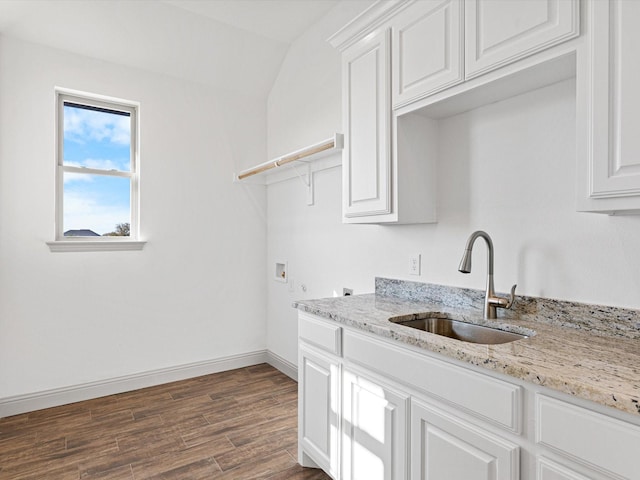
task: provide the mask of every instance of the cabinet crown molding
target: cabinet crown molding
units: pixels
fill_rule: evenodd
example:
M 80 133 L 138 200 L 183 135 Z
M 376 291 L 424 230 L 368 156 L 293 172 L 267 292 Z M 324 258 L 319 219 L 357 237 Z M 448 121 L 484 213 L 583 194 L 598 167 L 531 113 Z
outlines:
M 386 22 L 399 11 L 405 8 L 417 0 L 400 0 L 396 1 L 378 0 L 368 8 L 333 35 L 327 40 L 332 46 L 340 51 L 344 51 L 347 48 L 365 37 Z

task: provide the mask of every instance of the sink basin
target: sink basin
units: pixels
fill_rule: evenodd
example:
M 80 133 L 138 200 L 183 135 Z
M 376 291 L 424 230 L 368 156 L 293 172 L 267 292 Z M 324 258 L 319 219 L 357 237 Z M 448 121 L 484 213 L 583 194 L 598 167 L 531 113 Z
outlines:
M 431 312 L 430 313 L 410 315 L 390 318 L 389 321 L 396 324 L 459 340 L 472 343 L 493 345 L 506 343 L 527 338 L 529 336 L 474 324 L 450 318 L 448 314 Z

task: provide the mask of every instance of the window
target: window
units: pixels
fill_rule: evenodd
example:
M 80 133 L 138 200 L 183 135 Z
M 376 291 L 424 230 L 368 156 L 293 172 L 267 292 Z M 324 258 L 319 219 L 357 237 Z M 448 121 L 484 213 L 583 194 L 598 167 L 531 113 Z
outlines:
M 57 139 L 56 242 L 65 242 L 104 244 L 138 240 L 138 204 L 137 105 L 129 102 L 88 95 L 57 91 Z M 94 249 L 111 249 L 99 247 Z

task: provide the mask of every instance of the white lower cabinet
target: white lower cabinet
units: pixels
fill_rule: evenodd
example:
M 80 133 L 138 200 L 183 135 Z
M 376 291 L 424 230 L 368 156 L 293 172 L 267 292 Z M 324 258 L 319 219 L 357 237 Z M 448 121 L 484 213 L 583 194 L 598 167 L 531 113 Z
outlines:
M 586 404 L 571 397 L 501 375 L 487 373 L 415 348 L 308 314 L 299 313 L 299 463 L 304 466 L 321 468 L 336 480 L 640 480 L 640 419 L 596 404 Z
M 332 476 L 338 479 L 339 465 L 339 419 L 340 409 L 339 394 L 340 364 L 332 357 L 313 350 L 305 345 L 299 345 L 299 352 L 299 454 L 299 463 L 304 466 L 319 467 Z
M 343 371 L 343 403 L 342 480 L 403 480 L 407 478 L 407 458 L 406 429 L 409 398 L 407 394 L 385 386 L 368 376 L 345 367 Z
M 479 428 L 417 400 L 413 400 L 411 407 L 411 479 L 419 480 L 519 480 L 519 447 Z

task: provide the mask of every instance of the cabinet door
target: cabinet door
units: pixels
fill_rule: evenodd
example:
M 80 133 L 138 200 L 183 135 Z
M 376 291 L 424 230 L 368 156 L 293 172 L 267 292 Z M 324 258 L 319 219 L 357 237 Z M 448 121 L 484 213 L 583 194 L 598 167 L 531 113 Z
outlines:
M 578 186 L 580 210 L 608 212 L 630 210 L 640 211 L 640 123 L 638 115 L 640 107 L 640 95 L 638 88 L 640 81 L 640 63 L 638 59 L 637 46 L 640 42 L 640 2 L 612 0 L 606 2 L 588 2 L 590 39 L 586 49 L 579 51 L 578 92 L 578 154 L 580 177 Z
M 405 480 L 407 475 L 406 446 L 406 433 L 408 396 L 394 391 L 357 373 L 345 369 L 343 373 L 343 480 Z
M 390 32 L 388 28 L 371 37 L 366 38 L 344 52 L 343 57 L 343 96 L 345 131 L 345 142 L 343 154 L 343 211 L 346 222 L 351 218 L 389 214 L 391 211 L 391 194 L 390 173 L 391 165 L 390 142 L 390 56 L 389 52 Z
M 301 344 L 299 348 L 299 419 L 298 423 L 299 451 L 299 463 L 304 466 L 318 466 L 337 479 L 339 469 L 338 461 L 339 419 L 340 411 L 339 392 L 340 364 L 330 357 L 319 353 Z M 304 455 L 309 457 L 316 465 L 310 464 Z
M 443 412 L 414 400 L 411 406 L 411 478 L 417 480 L 517 480 L 519 476 L 519 447 Z
M 579 0 L 467 0 L 465 7 L 465 78 L 471 78 L 547 48 L 579 35 Z
M 404 104 L 459 83 L 463 81 L 463 43 L 462 39 L 463 29 L 463 15 L 462 0 L 424 0 L 415 3 L 400 13 L 393 22 L 392 33 L 392 72 L 393 102 L 394 106 Z

